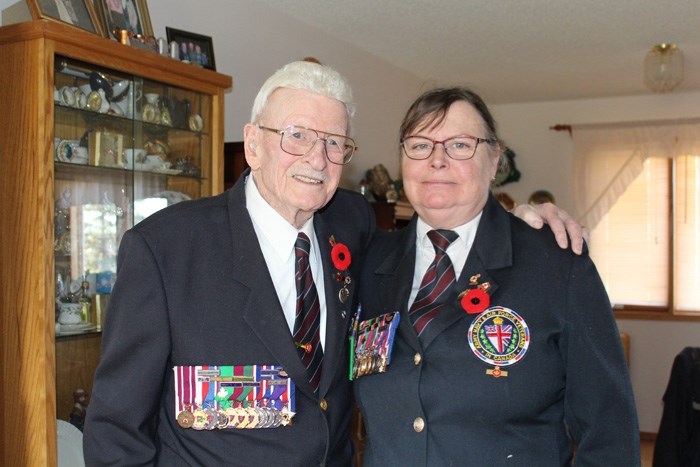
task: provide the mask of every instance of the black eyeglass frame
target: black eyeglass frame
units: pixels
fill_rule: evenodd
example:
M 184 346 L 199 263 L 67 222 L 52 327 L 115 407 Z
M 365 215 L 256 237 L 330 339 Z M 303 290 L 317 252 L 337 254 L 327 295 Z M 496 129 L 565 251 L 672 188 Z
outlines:
M 318 141 L 320 140 L 324 142 L 324 153 L 328 161 L 336 165 L 345 165 L 350 162 L 354 153 L 358 148 L 355 144 L 354 139 L 348 136 L 339 134 L 329 133 L 314 129 L 297 125 L 290 125 L 283 129 L 277 129 L 257 124 L 255 125 L 260 129 L 270 131 L 280 135 L 280 149 L 286 153 L 295 156 L 302 157 L 312 151 Z M 306 152 L 301 154 L 298 154 L 290 152 L 283 147 L 282 143 L 285 133 L 293 128 L 296 128 L 311 131 L 316 134 L 316 139 Z M 326 145 L 328 138 L 334 136 L 343 138 L 352 143 L 344 146 L 350 150 L 349 154 L 343 154 L 343 162 L 335 162 L 329 157 Z M 325 137 L 319 135 L 324 133 Z
M 463 161 L 472 159 L 475 155 L 480 143 L 497 144 L 498 140 L 494 138 L 482 138 L 466 134 L 462 134 L 448 138 L 443 141 L 433 140 L 427 137 L 418 135 L 412 135 L 402 138 L 400 145 L 406 157 L 412 160 L 425 160 L 430 158 L 434 152 L 438 143 L 442 145 L 446 155 L 453 160 Z M 458 138 L 466 138 L 476 141 L 472 155 L 466 158 L 460 159 L 453 157 L 450 153 L 445 143 Z M 430 153 L 426 157 L 420 158 L 413 157 L 409 155 L 404 144 L 408 138 L 420 138 L 431 142 L 433 146 Z

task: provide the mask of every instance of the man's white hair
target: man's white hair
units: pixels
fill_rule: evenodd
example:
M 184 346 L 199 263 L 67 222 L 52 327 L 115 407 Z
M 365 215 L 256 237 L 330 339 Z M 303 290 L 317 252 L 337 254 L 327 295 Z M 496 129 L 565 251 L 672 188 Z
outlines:
M 278 88 L 285 88 L 307 90 L 339 101 L 344 104 L 348 118 L 348 134 L 351 129 L 351 122 L 355 112 L 355 106 L 350 85 L 342 75 L 332 68 L 328 66 L 305 61 L 296 61 L 286 65 L 273 74 L 261 87 L 254 101 L 251 116 L 251 122 L 256 123 L 264 111 L 271 94 Z

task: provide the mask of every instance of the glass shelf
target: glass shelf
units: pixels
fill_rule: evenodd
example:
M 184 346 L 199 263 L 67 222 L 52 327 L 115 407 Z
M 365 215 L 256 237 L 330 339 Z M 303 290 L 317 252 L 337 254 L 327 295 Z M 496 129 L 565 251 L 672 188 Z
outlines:
M 116 256 L 121 238 L 128 229 L 155 212 L 175 203 L 204 196 L 210 184 L 207 178 L 211 140 L 211 96 L 183 88 L 58 56 L 54 87 L 54 261 L 55 265 L 57 338 L 99 333 L 113 283 L 116 277 Z M 85 303 L 80 317 L 69 316 L 70 302 Z

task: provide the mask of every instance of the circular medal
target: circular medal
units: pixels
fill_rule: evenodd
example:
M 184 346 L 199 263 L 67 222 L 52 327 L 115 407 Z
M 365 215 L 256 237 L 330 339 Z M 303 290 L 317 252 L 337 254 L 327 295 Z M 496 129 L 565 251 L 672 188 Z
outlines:
M 496 306 L 487 309 L 477 316 L 469 327 L 468 336 L 469 345 L 474 354 L 482 361 L 497 366 L 504 366 L 513 365 L 523 358 L 528 349 L 530 341 L 530 331 L 524 319 L 514 311 L 504 307 Z
M 238 414 L 237 409 L 233 407 L 230 407 L 226 409 L 226 413 L 228 417 L 227 429 L 228 428 L 237 428 L 237 425 L 239 421 L 238 418 Z
M 269 428 L 274 420 L 274 417 L 268 407 L 259 407 L 258 410 L 260 414 L 260 421 L 258 427 L 261 428 Z
M 341 303 L 346 303 L 348 299 L 350 294 L 348 288 L 344 286 L 344 287 L 340 289 L 338 296 Z
M 228 415 L 225 410 L 218 410 L 216 413 L 216 428 L 221 429 L 227 428 L 229 421 Z
M 270 426 L 275 428 L 280 426 L 282 422 L 282 416 L 280 410 L 276 408 L 269 409 L 272 411 L 273 419 L 273 420 Z
M 177 418 L 177 422 L 179 426 L 186 429 L 192 427 L 194 421 L 194 417 L 192 413 L 188 410 L 184 410 L 178 414 Z
M 246 428 L 250 420 L 247 412 L 245 408 L 240 407 L 236 409 L 238 416 L 238 422 L 236 426 L 236 428 L 243 429 L 241 428 Z
M 207 419 L 207 422 L 205 428 L 207 430 L 212 430 L 216 428 L 218 423 L 218 418 L 217 411 L 213 409 L 209 408 L 204 411 L 206 415 Z
M 206 411 L 199 409 L 192 413 L 193 417 L 192 428 L 196 430 L 204 430 L 207 426 L 208 423 Z
M 249 421 L 245 428 L 250 429 L 252 429 L 258 427 L 259 422 L 260 418 L 260 415 L 257 408 L 250 407 L 245 410 L 248 412 L 249 417 Z

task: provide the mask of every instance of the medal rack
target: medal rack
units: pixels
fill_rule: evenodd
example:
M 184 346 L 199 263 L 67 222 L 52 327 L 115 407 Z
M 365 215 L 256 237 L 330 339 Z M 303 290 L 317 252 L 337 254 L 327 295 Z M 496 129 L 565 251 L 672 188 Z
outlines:
M 109 313 L 109 296 L 116 274 L 116 254 L 123 232 L 151 213 L 176 202 L 220 193 L 223 189 L 223 94 L 232 84 L 231 77 L 118 43 L 57 22 L 42 20 L 0 27 L 0 55 L 4 60 L 0 72 L 0 105 L 4 114 L 0 128 L 0 192 L 0 238 L 2 338 L 1 343 L 5 378 L 1 382 L 3 420 L 22 420 L 21 424 L 2 423 L 0 430 L 0 465 L 56 465 L 56 419 L 69 420 L 75 404 L 74 393 L 81 388 L 90 393 L 94 370 L 98 362 L 103 317 Z

